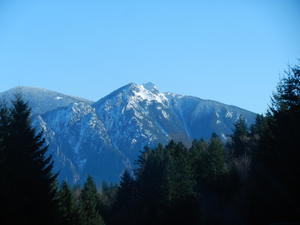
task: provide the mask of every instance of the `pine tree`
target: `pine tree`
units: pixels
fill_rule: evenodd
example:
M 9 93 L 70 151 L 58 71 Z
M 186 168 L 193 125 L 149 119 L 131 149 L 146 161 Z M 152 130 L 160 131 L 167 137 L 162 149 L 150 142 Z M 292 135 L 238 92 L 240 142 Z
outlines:
M 126 169 L 121 178 L 116 197 L 116 201 L 114 202 L 114 206 L 112 210 L 114 211 L 114 217 L 109 219 L 113 222 L 110 224 L 135 224 L 136 218 L 137 217 L 136 212 L 136 205 L 137 201 L 136 196 L 136 190 L 135 181 L 127 170 Z
M 219 178 L 223 176 L 226 171 L 225 168 L 225 156 L 224 145 L 216 134 L 212 134 L 212 136 L 209 142 L 207 149 L 208 150 L 204 152 L 202 160 L 201 170 L 199 171 L 201 175 L 203 181 L 216 187 L 218 182 L 219 184 Z
M 300 180 L 299 182 L 300 172 L 299 162 L 300 154 L 300 134 L 299 130 L 300 124 L 300 66 L 295 66 L 286 70 L 286 77 L 281 80 L 277 87 L 277 92 L 273 95 L 272 102 L 267 114 L 267 124 L 266 129 L 259 143 L 259 150 L 256 155 L 257 164 L 255 176 L 262 181 L 257 189 L 262 190 L 268 190 L 267 194 L 261 197 L 261 201 L 259 206 L 261 210 L 256 210 L 261 213 L 268 223 L 272 222 L 289 221 L 300 221 L 300 206 L 299 208 L 300 196 L 299 192 L 300 186 Z M 276 196 L 276 204 L 275 204 L 273 196 Z M 269 209 L 263 212 L 263 207 Z
M 58 193 L 59 209 L 61 215 L 61 219 L 60 224 L 65 225 L 79 225 L 83 224 L 81 216 L 81 212 L 78 203 L 74 197 L 66 181 L 65 183 L 65 180 L 62 184 Z
M 131 201 L 131 198 L 133 198 L 134 192 L 134 181 L 129 172 L 127 171 L 129 170 L 125 170 L 125 171 L 122 176 L 120 180 L 120 182 L 117 195 L 117 201 L 120 203 L 127 203 Z
M 98 210 L 99 197 L 98 195 L 96 186 L 91 176 L 88 176 L 88 177 L 80 194 L 80 198 L 81 208 L 83 214 L 83 218 L 84 224 L 89 225 L 99 225 L 104 224 L 103 220 Z
M 235 157 L 239 157 L 243 156 L 248 153 L 248 151 L 249 145 L 248 147 L 249 141 L 249 134 L 245 119 L 244 120 L 241 116 L 236 123 L 234 125 L 234 130 L 232 135 L 231 136 L 231 144 L 230 148 L 233 152 L 233 156 Z
M 227 170 L 226 170 L 224 146 L 222 142 L 218 136 L 213 132 L 212 136 L 208 142 L 207 150 L 203 151 L 198 170 L 198 181 L 197 179 L 199 189 L 198 189 L 202 197 L 201 200 L 201 206 L 200 211 L 201 215 L 201 223 L 206 224 L 222 224 L 222 217 L 224 206 L 224 194 L 226 187 L 226 183 L 224 180 Z
M 101 215 L 106 224 L 113 224 L 111 221 L 115 219 L 117 212 L 115 209 L 116 198 L 117 194 L 119 188 L 117 184 L 108 183 L 104 181 L 103 181 L 101 185 L 101 192 L 99 193 L 99 197 L 100 201 L 99 202 L 99 210 L 101 213 Z
M 168 143 L 170 144 L 166 147 L 170 153 L 171 157 L 168 164 L 168 174 L 167 172 L 168 188 L 167 192 L 168 200 L 168 212 L 165 224 L 185 224 L 188 218 L 190 224 L 196 223 L 197 215 L 196 217 L 198 195 L 195 190 L 196 188 L 196 182 L 194 174 L 192 168 L 192 164 L 189 156 L 189 152 L 187 148 L 181 143 Z
M 167 172 L 168 162 L 170 158 L 169 152 L 160 144 L 154 149 L 146 148 L 137 161 L 137 168 L 135 171 L 136 180 L 137 198 L 139 210 L 137 221 L 137 224 L 159 224 L 158 219 L 162 218 L 162 216 L 167 199 Z
M 7 142 L 9 134 L 8 130 L 10 122 L 10 119 L 9 110 L 4 102 L 3 101 L 0 105 L 0 207 L 1 215 L 0 220 L 0 224 L 6 224 L 6 221 L 8 221 L 8 216 L 9 210 L 7 206 L 7 202 L 9 201 L 9 196 L 10 184 L 8 184 L 8 177 L 9 169 L 7 157 L 7 150 L 8 150 L 7 146 Z
M 189 198 L 195 197 L 195 187 L 196 183 L 194 175 L 191 167 L 191 163 L 188 151 L 182 143 L 176 143 L 172 149 L 170 148 L 169 150 L 171 154 L 171 158 L 168 169 L 169 169 L 168 173 L 168 177 L 170 184 L 169 194 L 169 198 L 175 200 L 183 200 Z
M 55 186 L 56 175 L 52 173 L 53 163 L 50 155 L 47 155 L 47 147 L 43 138 L 43 132 L 38 133 L 31 127 L 30 114 L 30 109 L 27 104 L 22 100 L 21 95 L 16 95 L 15 99 L 12 103 L 12 107 L 7 116 L 2 116 L 1 135 L 3 139 L 2 143 L 5 142 L 5 162 L 7 170 L 5 170 L 6 179 L 5 181 L 7 189 L 5 191 L 8 199 L 5 203 L 6 212 L 2 219 L 4 224 L 55 224 L 55 220 L 59 216 L 56 209 L 57 205 L 55 198 L 56 191 Z M 4 119 L 8 119 L 9 123 L 4 123 Z M 1 110 L 6 111 L 5 108 Z

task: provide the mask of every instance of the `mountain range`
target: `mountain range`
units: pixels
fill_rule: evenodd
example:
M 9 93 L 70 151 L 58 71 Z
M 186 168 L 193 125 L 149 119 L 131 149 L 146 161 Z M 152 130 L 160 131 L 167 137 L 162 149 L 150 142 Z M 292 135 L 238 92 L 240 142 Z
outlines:
M 131 83 L 124 86 L 95 102 L 44 89 L 28 87 L 17 87 L 0 93 L 0 97 L 7 102 L 13 98 L 14 94 L 20 93 L 32 109 L 32 124 L 38 129 L 43 130 L 46 141 L 49 146 L 49 151 L 53 156 L 56 170 L 60 172 L 59 179 L 67 181 L 74 184 L 83 182 L 88 174 L 93 176 L 96 182 L 104 181 L 117 182 L 124 170 L 134 168 L 136 159 L 145 146 L 153 147 L 159 143 L 166 144 L 171 140 L 180 141 L 189 146 L 193 139 L 208 139 L 214 131 L 225 141 L 227 137 L 232 131 L 234 124 L 241 115 L 250 126 L 255 120 L 256 114 L 238 107 L 224 104 L 210 100 L 205 100 L 195 97 L 169 93 L 161 93 L 153 83 L 139 84 Z

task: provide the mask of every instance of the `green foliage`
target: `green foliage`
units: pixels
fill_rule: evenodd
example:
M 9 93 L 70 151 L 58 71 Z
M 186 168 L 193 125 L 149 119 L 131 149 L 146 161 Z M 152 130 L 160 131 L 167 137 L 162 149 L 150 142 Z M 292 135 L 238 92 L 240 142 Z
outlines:
M 115 200 L 112 208 L 111 209 L 113 213 L 113 215 L 108 217 L 107 221 L 109 221 L 109 224 L 118 224 L 122 223 L 127 224 L 135 224 L 135 220 L 137 216 L 136 213 L 136 191 L 135 182 L 133 178 L 127 170 L 126 169 L 122 176 L 115 196 Z
M 82 212 L 80 211 L 79 204 L 76 200 L 74 196 L 67 183 L 63 182 L 57 195 L 58 196 L 60 215 L 61 213 L 61 221 L 60 223 L 64 225 L 79 225 L 83 224 L 82 217 Z
M 80 194 L 80 203 L 82 212 L 82 216 L 83 224 L 90 225 L 99 225 L 104 224 L 103 220 L 101 216 L 98 211 L 99 196 L 98 195 L 96 186 L 91 176 L 88 176 L 88 177 Z
M 208 143 L 204 141 L 194 141 L 192 146 L 189 150 L 181 143 L 176 143 L 172 140 L 167 146 L 158 145 L 155 149 L 146 148 L 137 161 L 137 167 L 135 171 L 135 179 L 132 178 L 128 172 L 125 172 L 121 180 L 112 212 L 114 219 L 110 224 L 186 224 L 188 219 L 189 223 L 193 224 L 200 220 L 199 215 L 202 194 L 197 188 L 197 186 L 206 186 L 205 190 L 209 189 L 212 185 L 217 185 L 217 180 L 219 183 L 226 172 L 225 167 L 225 158 L 224 145 L 216 135 Z M 134 211 L 135 216 L 131 216 Z
M 233 150 L 233 155 L 234 157 L 238 157 L 243 156 L 249 152 L 249 134 L 246 122 L 243 118 L 240 117 L 238 121 L 235 123 L 234 128 L 233 134 L 231 136 L 231 141 L 230 146 L 232 152 Z
M 101 215 L 106 223 L 109 224 L 113 223 L 111 221 L 112 219 L 116 217 L 112 215 L 111 212 L 116 210 L 112 208 L 114 207 L 116 201 L 116 197 L 119 187 L 118 189 L 118 185 L 114 184 L 109 184 L 105 182 L 103 182 L 101 186 L 101 191 L 99 194 L 99 210 L 101 213 Z

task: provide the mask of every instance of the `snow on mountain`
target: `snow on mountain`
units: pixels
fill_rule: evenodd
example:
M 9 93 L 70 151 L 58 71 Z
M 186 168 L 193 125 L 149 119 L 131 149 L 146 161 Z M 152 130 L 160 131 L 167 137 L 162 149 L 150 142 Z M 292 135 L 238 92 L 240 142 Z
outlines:
M 60 178 L 75 183 L 82 183 L 88 174 L 94 176 L 97 182 L 104 180 L 116 182 L 125 168 L 133 168 L 136 158 L 146 145 L 151 147 L 159 143 L 165 144 L 172 139 L 182 142 L 187 145 L 191 144 L 192 140 L 196 138 L 209 138 L 213 131 L 225 140 L 227 135 L 232 132 L 233 124 L 240 116 L 244 117 L 249 125 L 254 122 L 256 114 L 242 109 L 213 101 L 205 100 L 190 96 L 184 96 L 171 93 L 161 93 L 153 83 L 139 84 L 131 83 L 120 88 L 94 103 L 83 99 L 72 97 L 43 89 L 21 87 L 22 93 L 25 99 L 29 101 L 34 113 L 34 125 L 44 130 L 45 135 L 49 148 L 55 159 L 55 168 L 60 171 Z M 8 91 L 0 93 L 0 97 L 10 98 L 17 89 L 12 89 Z
M 83 102 L 91 104 L 92 102 L 88 100 L 82 98 L 74 97 L 63 94 L 45 89 L 32 87 L 25 87 L 19 86 L 21 87 L 16 87 L 8 90 L 4 92 L 0 92 L 0 99 L 4 99 L 9 102 L 9 100 L 13 99 L 16 94 L 21 94 L 29 103 L 32 108 L 32 114 L 40 114 L 56 109 L 60 107 L 64 107 L 72 103 L 77 102 Z
M 44 131 L 50 147 L 50 149 L 54 154 L 57 169 L 61 170 L 60 178 L 74 183 L 81 182 L 83 178 L 90 174 L 94 176 L 96 180 L 117 180 L 125 167 L 131 167 L 126 157 L 112 145 L 111 141 L 102 122 L 97 116 L 93 107 L 86 103 L 80 102 L 78 103 L 74 103 L 66 107 L 51 111 L 39 116 L 38 122 Z

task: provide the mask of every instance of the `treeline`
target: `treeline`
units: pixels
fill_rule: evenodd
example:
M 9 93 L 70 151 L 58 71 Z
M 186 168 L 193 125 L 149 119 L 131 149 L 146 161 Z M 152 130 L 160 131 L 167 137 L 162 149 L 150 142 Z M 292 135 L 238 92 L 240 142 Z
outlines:
M 141 154 L 134 171 L 125 171 L 118 187 L 104 188 L 99 195 L 99 211 L 107 225 L 128 224 L 132 225 L 177 224 L 202 224 L 206 225 L 227 224 L 300 224 L 300 218 L 300 79 L 300 67 L 296 66 L 286 71 L 286 77 L 282 79 L 273 95 L 271 104 L 266 115 L 257 115 L 256 122 L 248 128 L 242 117 L 236 122 L 233 133 L 224 144 L 215 133 L 208 141 L 200 140 L 194 141 L 189 149 L 182 144 L 171 141 L 167 146 L 158 145 L 155 149 L 146 148 Z
M 278 85 L 277 91 L 273 96 L 266 116 L 259 115 L 252 127 L 247 127 L 242 117 L 236 123 L 233 133 L 225 144 L 215 133 L 209 140 L 195 140 L 189 148 L 180 143 L 170 142 L 165 146 L 159 145 L 153 149 L 146 147 L 138 159 L 134 171 L 125 171 L 118 186 L 103 184 L 99 191 L 90 176 L 83 187 L 69 187 L 66 181 L 57 186 L 56 175 L 52 173 L 53 162 L 41 133 L 36 133 L 30 124 L 30 109 L 19 95 L 8 109 L 4 103 L 0 108 L 0 224 L 34 224 L 113 225 L 126 224 L 130 225 L 195 224 L 211 225 L 224 224 L 238 224 L 253 225 L 300 222 L 300 131 L 300 67 L 296 66 L 288 69 L 285 76 Z
M 2 102 L 0 108 L 0 225 L 19 225 L 23 224 L 34 225 L 76 225 L 99 225 L 104 224 L 101 217 L 96 209 L 98 192 L 90 176 L 87 180 L 84 186 L 79 192 L 71 191 L 65 181 L 59 188 L 56 179 L 58 174 L 52 173 L 53 163 L 51 156 L 47 152 L 47 148 L 42 132 L 37 133 L 31 126 L 30 115 L 30 109 L 27 104 L 22 99 L 21 95 L 17 94 L 14 101 L 12 101 L 12 107 L 8 108 L 6 102 Z

